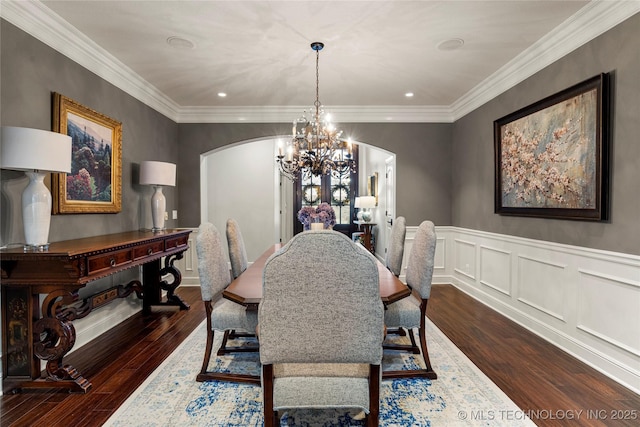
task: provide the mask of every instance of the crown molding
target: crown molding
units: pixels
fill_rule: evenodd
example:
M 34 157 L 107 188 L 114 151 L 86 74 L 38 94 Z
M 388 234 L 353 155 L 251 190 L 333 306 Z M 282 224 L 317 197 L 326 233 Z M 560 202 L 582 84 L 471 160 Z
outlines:
M 398 123 L 417 122 L 431 122 L 440 123 L 453 121 L 452 111 L 447 107 L 431 106 L 417 107 L 395 106 L 331 106 L 323 105 L 323 109 L 331 115 L 333 123 L 390 122 Z M 261 123 L 289 123 L 294 118 L 299 117 L 302 112 L 309 108 L 304 106 L 286 106 L 276 107 L 272 106 L 262 107 L 254 106 L 250 107 L 181 107 L 177 122 L 182 123 L 232 123 L 236 122 Z
M 527 78 L 634 15 L 640 11 L 640 1 L 617 1 L 593 0 L 542 38 L 502 67 L 452 104 L 453 121 L 457 120 L 521 82 Z
M 120 61 L 52 11 L 39 1 L 10 1 L 2 0 L 2 6 L 0 12 L 1 17 L 80 65 L 162 114 L 173 120 L 178 116 L 179 106 L 174 102 Z
M 620 1 L 594 0 L 508 63 L 449 106 L 325 106 L 339 122 L 423 122 L 452 123 L 564 56 L 640 11 L 640 0 Z M 105 80 L 177 123 L 288 122 L 306 108 L 297 106 L 237 107 L 204 107 L 180 106 L 39 1 L 11 1 L 3 0 L 0 12 L 1 17 Z

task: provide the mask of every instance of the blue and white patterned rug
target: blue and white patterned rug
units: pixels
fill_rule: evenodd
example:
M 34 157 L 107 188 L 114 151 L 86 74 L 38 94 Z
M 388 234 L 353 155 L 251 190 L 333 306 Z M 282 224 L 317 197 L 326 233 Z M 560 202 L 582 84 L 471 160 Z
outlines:
M 427 333 L 430 359 L 438 376 L 438 380 L 418 379 L 383 380 L 381 387 L 380 426 L 446 426 L 535 426 L 524 413 L 494 384 L 434 325 L 427 318 Z M 217 426 L 263 426 L 262 394 L 259 386 L 214 381 L 203 383 L 196 382 L 195 378 L 201 366 L 206 338 L 206 324 L 202 323 L 133 394 L 107 422 L 105 426 Z M 282 427 L 320 426 L 324 427 L 363 426 L 363 422 L 353 418 L 358 414 L 341 411 L 316 411 L 285 412 L 281 421 Z M 255 353 L 237 353 L 229 356 L 213 356 L 209 369 L 259 374 L 259 355 Z M 412 354 L 386 351 L 382 369 L 410 369 L 423 362 Z M 390 340 L 408 340 L 408 338 L 393 336 Z M 220 345 L 220 333 L 213 348 Z

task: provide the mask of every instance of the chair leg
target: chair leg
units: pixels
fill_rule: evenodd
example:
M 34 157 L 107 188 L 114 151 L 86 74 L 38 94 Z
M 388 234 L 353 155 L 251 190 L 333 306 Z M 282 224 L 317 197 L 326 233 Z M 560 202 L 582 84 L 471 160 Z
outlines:
M 391 350 L 405 351 L 410 352 L 414 354 L 420 354 L 420 349 L 417 344 L 415 340 L 413 330 L 409 329 L 406 333 L 404 328 L 396 328 L 398 329 L 389 333 L 395 333 L 401 336 L 408 335 L 411 341 L 411 345 L 401 344 L 384 344 L 383 347 L 384 349 Z
M 419 330 L 419 335 L 422 355 L 425 365 L 425 369 L 411 370 L 387 371 L 383 371 L 382 375 L 383 379 L 406 378 L 420 377 L 424 378 L 428 378 L 433 380 L 437 379 L 437 374 L 434 372 L 429 360 L 428 351 L 426 340 L 426 311 L 428 300 L 426 299 L 422 299 L 420 308 L 421 314 L 421 320 Z M 415 340 L 413 331 L 409 330 L 409 334 L 412 342 L 411 348 L 415 346 Z M 410 346 L 405 346 L 408 351 Z M 384 346 L 385 350 L 390 346 Z M 420 354 L 419 350 L 416 354 Z
M 205 301 L 205 309 L 207 317 L 207 339 L 205 347 L 205 352 L 203 362 L 200 373 L 195 381 L 201 381 L 200 375 L 205 374 L 210 360 L 214 338 L 214 332 L 212 328 L 211 321 L 211 316 L 212 306 L 211 301 Z
M 272 427 L 279 426 L 279 420 L 276 419 L 277 413 L 273 408 L 273 365 L 269 364 L 262 365 L 263 391 L 263 409 L 264 427 Z
M 394 328 L 388 329 L 387 333 L 401 336 L 406 336 L 407 334 L 406 330 L 404 328 L 398 327 L 400 328 Z
M 196 377 L 196 382 L 201 382 L 214 380 L 246 383 L 259 385 L 261 383 L 260 376 L 242 374 L 211 372 L 207 371 L 211 356 L 214 339 L 214 330 L 212 329 L 211 316 L 212 305 L 210 301 L 205 301 L 205 307 L 207 315 L 207 340 L 205 346 L 205 353 L 200 373 Z M 227 330 L 224 335 L 228 334 Z
M 217 353 L 218 356 L 224 355 L 225 354 L 226 346 L 230 333 L 230 331 L 225 329 L 223 337 L 222 342 Z
M 379 423 L 380 395 L 380 365 L 370 365 L 369 384 L 369 413 L 366 417 L 366 423 L 367 427 L 378 427 Z
M 246 346 L 231 347 L 227 346 L 228 340 L 233 339 L 239 337 L 255 337 L 255 334 L 248 333 L 238 332 L 234 330 L 225 331 L 221 345 L 218 350 L 217 355 L 220 356 L 231 353 L 240 352 L 259 352 L 259 346 Z
M 423 299 L 421 305 L 421 311 L 422 315 L 421 320 L 421 325 L 419 329 L 420 345 L 421 343 L 422 354 L 425 365 L 425 370 L 433 375 L 428 377 L 432 379 L 437 379 L 437 375 L 433 370 L 430 363 L 426 338 L 426 308 L 428 301 L 427 299 Z

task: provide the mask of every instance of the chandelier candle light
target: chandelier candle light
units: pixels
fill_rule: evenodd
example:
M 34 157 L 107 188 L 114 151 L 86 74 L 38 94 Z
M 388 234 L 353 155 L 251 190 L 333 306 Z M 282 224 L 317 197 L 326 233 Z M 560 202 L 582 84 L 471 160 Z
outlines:
M 176 165 L 171 163 L 156 161 L 143 161 L 140 165 L 140 185 L 152 185 L 155 189 L 154 193 L 151 199 L 151 208 L 153 223 L 152 231 L 159 231 L 164 230 L 164 226 L 166 207 L 166 199 L 162 190 L 163 186 L 175 186 L 176 176 Z
M 64 134 L 42 130 L 18 127 L 2 127 L 0 137 L 0 150 L 2 154 L 0 161 L 0 167 L 4 169 L 25 171 L 30 180 L 22 195 L 22 211 L 25 240 L 24 250 L 36 250 L 43 251 L 49 248 L 48 238 L 50 226 L 52 201 L 51 193 L 44 183 L 45 173 L 52 172 L 71 173 L 71 137 Z
M 279 166 L 281 173 L 291 180 L 296 180 L 300 173 L 306 178 L 323 175 L 331 175 L 337 178 L 348 175 L 356 170 L 356 164 L 352 154 L 352 142 L 341 139 L 342 131 L 338 131 L 325 115 L 319 100 L 319 53 L 325 45 L 320 42 L 312 42 L 311 47 L 316 53 L 316 99 L 314 103 L 314 111 L 309 119 L 305 115 L 293 121 L 292 138 L 284 148 L 280 145 L 276 161 Z

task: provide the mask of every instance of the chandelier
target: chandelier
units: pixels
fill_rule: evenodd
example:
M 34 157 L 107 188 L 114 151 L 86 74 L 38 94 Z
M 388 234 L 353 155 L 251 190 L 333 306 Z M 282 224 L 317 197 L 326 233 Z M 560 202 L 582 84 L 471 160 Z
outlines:
M 348 175 L 356 170 L 356 163 L 352 156 L 352 142 L 341 139 L 342 131 L 337 131 L 325 115 L 319 100 L 319 52 L 325 45 L 320 42 L 312 42 L 311 47 L 316 53 L 316 101 L 308 119 L 306 110 L 303 116 L 293 121 L 292 134 L 291 139 L 284 148 L 280 146 L 276 160 L 282 174 L 291 180 L 296 180 L 300 173 L 306 180 L 312 176 L 329 175 L 340 178 Z

